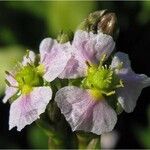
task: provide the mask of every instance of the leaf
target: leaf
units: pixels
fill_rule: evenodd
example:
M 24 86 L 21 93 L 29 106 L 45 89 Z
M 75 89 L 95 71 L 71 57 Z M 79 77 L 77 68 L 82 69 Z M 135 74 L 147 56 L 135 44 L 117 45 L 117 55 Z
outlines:
M 49 4 L 49 8 L 47 11 L 47 23 L 49 28 L 49 32 L 56 36 L 59 32 L 59 31 L 69 29 L 73 31 L 76 29 L 79 24 L 90 12 L 94 7 L 96 3 L 92 2 L 93 1 L 87 2 L 78 2 L 73 1 L 69 2 L 65 1 L 51 1 Z
M 48 147 L 48 137 L 43 131 L 43 130 L 36 126 L 33 126 L 29 129 L 28 134 L 28 140 L 31 147 L 31 148 L 38 149 L 47 149 Z
M 5 71 L 8 70 L 8 71 L 11 70 L 12 70 L 12 69 L 18 61 L 20 61 L 24 53 L 23 48 L 19 46 L 13 46 L 9 47 L 4 47 L 2 48 L 1 46 L 0 51 L 0 94 L 1 96 L 4 92 L 5 86 Z

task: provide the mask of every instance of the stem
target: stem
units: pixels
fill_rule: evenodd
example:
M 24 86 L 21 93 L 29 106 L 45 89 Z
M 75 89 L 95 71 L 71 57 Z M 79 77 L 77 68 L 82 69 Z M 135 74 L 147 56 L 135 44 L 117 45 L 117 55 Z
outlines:
M 91 134 L 87 133 L 81 134 L 82 133 L 77 133 L 78 143 L 78 148 L 81 149 L 101 149 L 101 142 L 100 139 L 101 141 L 101 136 Z
M 101 149 L 101 136 L 98 136 L 98 137 L 91 140 L 87 147 L 87 149 Z

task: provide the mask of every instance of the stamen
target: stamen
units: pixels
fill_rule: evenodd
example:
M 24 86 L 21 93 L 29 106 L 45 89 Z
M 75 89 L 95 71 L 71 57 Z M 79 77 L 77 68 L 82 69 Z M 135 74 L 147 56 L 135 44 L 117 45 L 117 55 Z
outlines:
M 85 61 L 86 65 L 89 67 L 91 67 L 92 66 L 89 61 Z
M 107 69 L 107 65 L 106 64 L 104 65 L 105 69 Z
M 100 69 L 101 68 L 103 64 L 106 59 L 107 55 L 105 54 L 104 53 L 100 61 L 98 69 Z
M 113 91 L 109 92 L 102 91 L 102 94 L 105 94 L 106 96 L 110 96 L 115 94 L 117 92 Z
M 124 87 L 123 81 L 121 79 L 119 82 L 119 85 L 116 85 L 116 88 Z
M 119 70 L 123 68 L 123 62 L 121 62 L 117 65 L 119 66 L 114 67 L 113 70 L 118 69 Z

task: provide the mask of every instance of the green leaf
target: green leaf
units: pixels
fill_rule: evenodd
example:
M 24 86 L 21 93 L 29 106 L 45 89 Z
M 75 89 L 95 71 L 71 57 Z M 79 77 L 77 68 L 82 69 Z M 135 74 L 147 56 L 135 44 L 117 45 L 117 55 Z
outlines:
M 150 128 L 137 128 L 139 129 L 135 131 L 138 131 L 137 134 L 139 140 L 144 147 L 145 148 L 149 149 L 150 147 Z
M 8 71 L 11 70 L 12 70 L 12 69 L 18 61 L 20 61 L 24 53 L 23 48 L 19 46 L 12 46 L 10 47 L 1 47 L 0 50 L 0 95 L 4 93 L 5 85 L 5 71 L 8 70 Z
M 69 29 L 73 31 L 76 29 L 79 24 L 91 11 L 94 7 L 95 5 L 94 1 L 88 2 L 78 2 L 73 1 L 69 2 L 65 1 L 51 1 L 49 4 L 49 8 L 47 11 L 47 22 L 50 33 L 51 33 L 56 36 L 59 32 L 59 31 Z
M 42 149 L 47 149 L 48 147 L 48 136 L 44 133 L 42 129 L 36 126 L 33 126 L 29 129 L 28 134 L 28 140 L 31 147 L 29 148 Z

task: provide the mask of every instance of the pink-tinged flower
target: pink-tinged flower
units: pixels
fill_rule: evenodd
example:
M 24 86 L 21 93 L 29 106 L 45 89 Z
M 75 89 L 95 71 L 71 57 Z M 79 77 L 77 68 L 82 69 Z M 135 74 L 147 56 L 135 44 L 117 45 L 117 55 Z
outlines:
M 44 72 L 43 78 L 47 81 L 50 82 L 60 75 L 66 66 L 69 59 L 71 55 L 71 50 L 69 50 L 71 46 L 70 47 L 70 42 L 64 43 L 62 44 L 57 42 L 57 41 L 50 38 L 46 38 L 41 42 L 40 47 L 40 58 L 41 56 L 40 64 L 41 64 L 39 68 L 43 68 L 43 72 Z
M 39 68 L 34 64 L 35 57 L 34 53 L 30 51 L 24 58 L 21 66 L 15 70 L 11 72 L 6 72 L 6 81 L 7 85 L 6 89 L 5 96 L 3 99 L 4 104 L 5 103 L 9 100 L 11 102 L 9 120 L 9 129 L 11 129 L 16 126 L 18 131 L 21 131 L 26 125 L 31 124 L 31 123 L 39 118 L 41 113 L 45 111 L 47 105 L 51 99 L 52 97 L 52 91 L 50 87 L 45 85 L 44 84 L 44 80 L 43 80 L 41 72 L 39 72 Z
M 88 67 L 86 76 L 81 83 L 81 87 L 72 86 L 68 86 L 61 89 L 56 93 L 55 101 L 56 101 L 61 111 L 64 115 L 66 119 L 69 123 L 73 131 L 78 130 L 82 130 L 86 132 L 92 132 L 99 135 L 110 131 L 113 129 L 117 121 L 117 114 L 119 109 L 123 108 L 127 112 L 132 112 L 135 107 L 138 98 L 143 88 L 150 86 L 150 79 L 146 75 L 140 74 L 135 74 L 132 70 L 130 65 L 130 61 L 127 54 L 119 52 L 113 57 L 112 64 L 108 67 L 107 65 L 103 65 L 103 57 L 99 64 L 100 65 L 91 64 Z
M 52 97 L 52 91 L 50 87 L 45 85 L 45 81 L 51 82 L 52 81 L 60 75 L 60 74 L 64 69 L 69 59 L 71 54 L 69 51 L 70 43 L 59 44 L 57 41 L 50 38 L 46 38 L 41 42 L 40 47 L 40 63 L 38 60 L 34 52 L 30 51 L 28 51 L 26 55 L 23 59 L 23 61 L 19 69 L 15 70 L 11 73 L 7 72 L 6 81 L 7 85 L 4 99 L 2 101 L 6 103 L 9 99 L 12 103 L 10 108 L 9 129 L 11 129 L 16 126 L 17 126 L 17 130 L 19 131 L 27 125 L 32 123 L 34 121 L 39 118 L 40 114 L 44 112 L 46 108 L 47 104 L 48 104 Z
M 127 54 L 120 52 L 118 52 L 114 57 L 111 64 L 111 68 L 115 69 L 115 72 L 118 77 L 123 81 L 124 86 L 123 88 L 119 88 L 116 90 L 117 98 L 118 96 L 118 101 L 121 105 L 125 111 L 129 113 L 133 111 L 136 105 L 137 100 L 141 93 L 143 88 L 150 86 L 150 78 L 148 77 L 144 74 L 137 74 L 132 70 L 129 58 Z M 122 65 L 122 67 L 121 68 L 117 68 L 121 63 Z
M 80 30 L 79 30 L 75 33 L 73 41 L 70 48 L 71 56 L 64 71 L 63 71 L 59 77 L 62 78 L 73 78 L 82 77 L 86 75 L 87 66 L 86 63 L 87 61 L 93 63 L 98 63 L 98 62 L 102 57 L 105 53 L 106 54 L 108 58 L 115 46 L 115 43 L 112 37 L 109 35 L 104 34 L 100 32 L 97 34 L 91 33 L 93 32 L 88 32 Z

